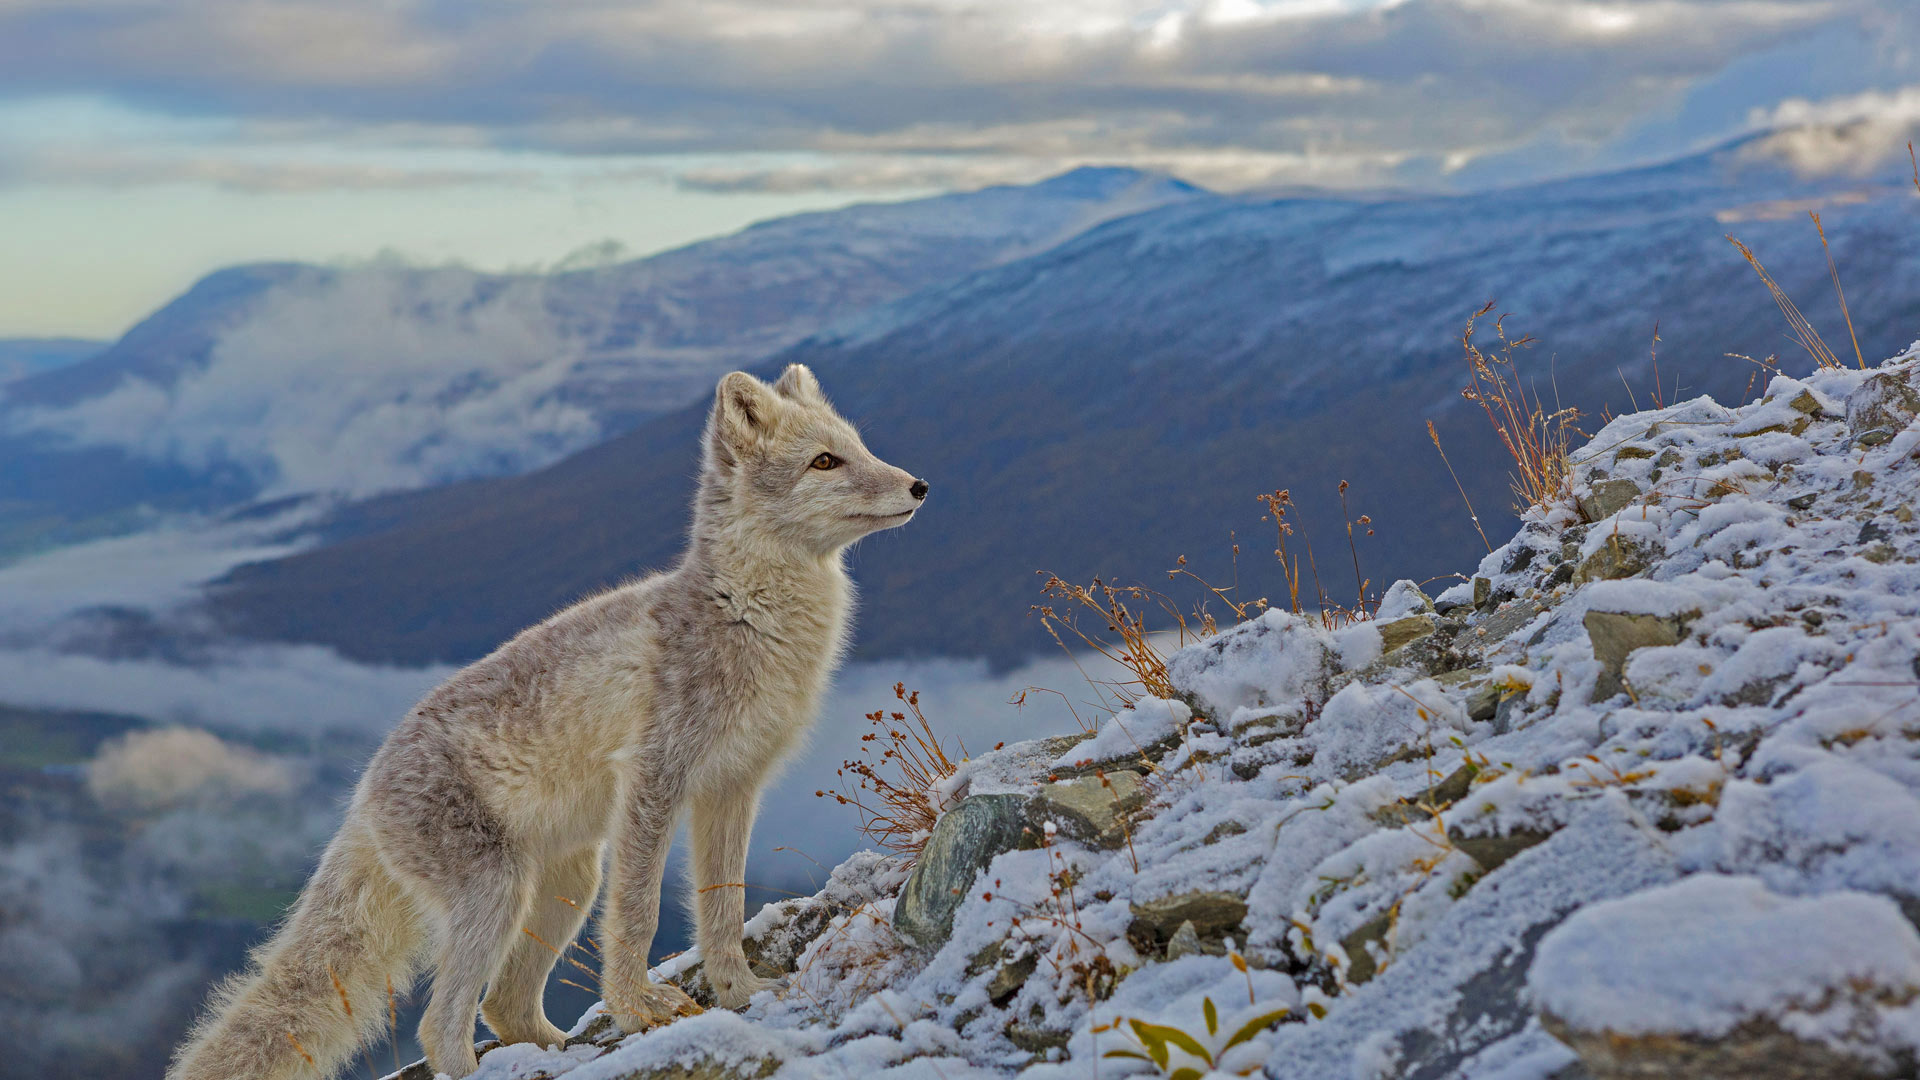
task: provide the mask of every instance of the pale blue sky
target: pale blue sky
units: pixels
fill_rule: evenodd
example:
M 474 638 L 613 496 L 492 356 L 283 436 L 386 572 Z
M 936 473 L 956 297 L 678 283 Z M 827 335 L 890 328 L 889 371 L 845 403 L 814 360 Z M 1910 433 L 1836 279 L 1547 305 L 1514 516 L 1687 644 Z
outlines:
M 1851 171 L 1882 163 L 1920 119 L 1920 16 L 1899 0 L 854 0 L 0 0 L 0 334 L 114 335 L 213 267 L 255 259 L 460 261 L 485 268 L 548 266 L 581 247 L 612 239 L 637 255 L 798 210 L 1037 178 L 1087 162 L 1171 170 L 1210 187 L 1477 187 L 1663 159 L 1766 126 L 1842 124 L 1842 134 L 1782 144 L 1798 168 Z

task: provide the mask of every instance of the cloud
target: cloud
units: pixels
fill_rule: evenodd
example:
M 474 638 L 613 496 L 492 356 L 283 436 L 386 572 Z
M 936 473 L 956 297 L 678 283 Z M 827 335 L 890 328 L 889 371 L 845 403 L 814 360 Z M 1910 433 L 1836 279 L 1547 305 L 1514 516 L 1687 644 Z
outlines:
M 1865 176 L 1904 155 L 1906 144 L 1920 135 L 1920 84 L 1888 92 L 1870 92 L 1815 101 L 1795 97 L 1769 109 L 1755 109 L 1750 120 L 1755 128 L 1780 129 L 1748 145 L 1743 151 L 1749 157 L 1777 160 L 1808 176 L 1834 175 Z
M 546 304 L 548 280 L 532 277 L 498 278 L 459 268 L 413 269 L 377 265 L 274 291 L 242 322 L 221 335 L 207 363 L 166 385 L 136 377 L 71 408 L 18 410 L 8 420 L 15 430 L 47 432 L 79 445 L 117 444 L 147 457 L 199 467 L 237 466 L 247 471 L 268 495 L 326 491 L 357 495 L 428 485 L 476 475 L 525 471 L 598 441 L 602 428 L 589 409 L 561 398 L 579 356 Z
M 319 191 L 410 190 L 479 185 L 527 186 L 541 181 L 541 175 L 530 169 L 409 168 L 390 164 L 256 159 L 213 152 L 187 153 L 58 146 L 15 155 L 0 163 L 0 184 L 83 184 L 114 188 L 171 184 L 201 184 L 231 191 L 254 193 L 290 193 Z
M 1862 28 L 1892 40 L 1911 26 L 1894 0 L 1073 0 L 1036 6 L 1027 0 L 850 0 L 802 6 L 771 0 L 583 0 L 562 5 L 523 0 L 454 7 L 422 0 L 346 6 L 312 0 L 14 0 L 0 4 L 0 95 L 105 94 L 167 112 L 241 118 L 253 125 L 380 131 L 406 145 L 479 139 L 489 146 L 562 155 L 821 154 L 841 159 L 816 167 L 694 166 L 681 182 L 701 191 L 796 191 L 1033 175 L 1039 168 L 1088 161 L 1212 169 L 1205 179 L 1350 185 L 1443 180 L 1462 164 L 1542 142 L 1599 150 L 1682 101 L 1689 89 L 1739 63 L 1771 61 L 1784 75 L 1801 63 L 1792 50 L 1823 28 Z M 460 173 L 427 171 L 413 178 L 361 177 L 358 182 L 466 182 Z M 1911 70 L 1912 57 L 1891 49 L 1874 61 L 1883 72 Z M 241 176 L 237 183 L 302 182 Z
M 136 731 L 103 745 L 86 770 L 87 788 L 94 798 L 110 808 L 146 813 L 247 796 L 286 796 L 295 789 L 295 771 L 286 761 L 227 743 L 205 730 L 176 726 L 154 730 Z

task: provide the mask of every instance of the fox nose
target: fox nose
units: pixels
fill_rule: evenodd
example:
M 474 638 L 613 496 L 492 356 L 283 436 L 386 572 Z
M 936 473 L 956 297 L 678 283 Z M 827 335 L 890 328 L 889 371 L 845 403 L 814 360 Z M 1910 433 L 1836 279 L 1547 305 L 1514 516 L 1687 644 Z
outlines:
M 928 494 L 929 486 L 927 482 L 923 479 L 915 479 L 909 489 L 910 495 L 917 500 L 924 500 Z

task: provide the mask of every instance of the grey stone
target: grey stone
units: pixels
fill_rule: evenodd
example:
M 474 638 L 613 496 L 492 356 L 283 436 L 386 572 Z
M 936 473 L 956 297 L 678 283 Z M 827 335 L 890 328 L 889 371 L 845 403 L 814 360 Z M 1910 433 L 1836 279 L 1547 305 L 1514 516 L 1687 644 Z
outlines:
M 1797 395 L 1788 402 L 1788 406 L 1801 413 L 1812 416 L 1819 415 L 1822 411 L 1822 407 L 1818 398 L 1810 390 L 1802 389 Z
M 1817 493 L 1807 493 L 1787 500 L 1786 505 L 1794 510 L 1805 510 L 1811 508 L 1817 500 Z
M 1665 1034 L 1637 1034 L 1580 1030 L 1547 1011 L 1539 1013 L 1543 1028 L 1575 1051 L 1593 1080 L 1659 1080 L 1681 1076 L 1691 1080 L 1887 1080 L 1914 1075 L 1911 1054 L 1903 1061 L 1876 1061 L 1852 1054 L 1830 1043 L 1801 1039 L 1768 1020 L 1751 1020 L 1718 1037 Z
M 1630 479 L 1617 478 L 1599 481 L 1591 485 L 1588 495 L 1579 498 L 1576 502 L 1584 520 L 1590 523 L 1598 522 L 1610 517 L 1632 504 L 1642 494 L 1639 486 Z
M 1518 854 L 1547 840 L 1553 832 L 1533 829 L 1518 829 L 1502 834 L 1468 835 L 1449 828 L 1448 841 L 1475 860 L 1485 871 L 1490 873 Z
M 1138 772 L 1121 770 L 1044 785 L 1028 806 L 1029 824 L 1037 831 L 1051 819 L 1068 838 L 1096 847 L 1117 848 L 1125 844 L 1131 817 L 1148 803 L 1149 795 Z
M 1415 641 L 1432 635 L 1437 627 L 1432 615 L 1418 614 L 1376 625 L 1381 636 L 1383 653 L 1391 653 Z
M 1007 1027 L 1005 1033 L 1009 1041 L 1018 1048 L 1031 1054 L 1041 1054 L 1051 1050 L 1064 1049 L 1070 1041 L 1071 1032 L 1054 1030 L 1031 1024 L 1015 1022 Z
M 1475 721 L 1488 721 L 1495 718 L 1500 700 L 1499 688 L 1490 682 L 1474 689 L 1466 698 L 1466 709 L 1468 717 Z
M 1862 381 L 1846 399 L 1845 409 L 1849 430 L 1858 437 L 1873 429 L 1888 429 L 1890 433 L 1905 429 L 1920 412 L 1920 394 L 1909 383 L 1907 373 L 1879 372 Z
M 1582 583 L 1598 580 L 1612 580 L 1634 576 L 1649 569 L 1663 551 L 1655 540 L 1613 534 L 1580 566 L 1574 578 Z
M 1197 891 L 1129 904 L 1133 917 L 1127 934 L 1137 949 L 1146 955 L 1164 952 L 1165 947 L 1182 925 L 1191 922 L 1200 939 L 1217 941 L 1240 928 L 1247 914 L 1246 900 L 1238 894 L 1222 891 Z
M 1481 644 L 1489 646 L 1502 640 L 1531 621 L 1542 609 L 1530 603 L 1516 602 L 1499 608 L 1479 626 Z
M 1513 730 L 1513 721 L 1526 701 L 1525 693 L 1511 693 L 1501 695 L 1493 717 L 1493 730 L 1495 735 L 1504 735 Z
M 1602 664 L 1602 671 L 1596 683 L 1592 700 L 1601 701 L 1623 690 L 1622 673 L 1627 657 L 1634 651 L 1643 647 L 1676 645 L 1684 639 L 1687 626 L 1700 615 L 1697 610 L 1674 615 L 1656 615 L 1634 612 L 1613 612 L 1590 610 L 1585 615 L 1584 622 L 1596 659 Z
M 1348 956 L 1348 968 L 1344 974 L 1346 983 L 1357 985 L 1369 981 L 1379 971 L 1379 962 L 1375 955 L 1375 946 L 1383 953 L 1386 949 L 1386 937 L 1392 926 L 1391 912 L 1383 912 L 1349 934 L 1341 943 Z
M 951 933 L 953 916 L 978 875 L 999 854 L 1019 847 L 1028 835 L 1028 797 L 1018 795 L 976 795 L 963 800 L 939 818 L 901 892 L 893 916 L 894 929 L 906 940 L 926 948 L 937 948 Z
M 1871 447 L 1881 445 L 1892 440 L 1895 433 L 1891 428 L 1874 428 L 1861 433 L 1856 437 L 1856 445 L 1862 447 Z
M 1409 579 L 1400 579 L 1395 582 L 1382 597 L 1374 615 L 1378 619 L 1387 621 L 1423 612 L 1430 613 L 1434 611 L 1433 602 L 1420 588 L 1417 583 Z
M 1169 962 L 1188 955 L 1200 954 L 1203 950 L 1197 929 L 1191 919 L 1182 922 L 1168 941 L 1165 951 L 1165 959 Z
M 1000 966 L 985 988 L 988 998 L 998 1007 L 1004 1007 L 1020 989 L 1037 968 L 1039 958 L 1037 953 L 1029 951 L 1021 957 Z

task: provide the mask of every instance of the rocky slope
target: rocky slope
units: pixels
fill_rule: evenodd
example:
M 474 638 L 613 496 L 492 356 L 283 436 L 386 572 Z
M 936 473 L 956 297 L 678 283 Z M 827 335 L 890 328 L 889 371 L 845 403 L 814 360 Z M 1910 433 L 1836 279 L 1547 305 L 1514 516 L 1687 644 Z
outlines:
M 1169 664 L 1176 699 L 1142 699 L 1086 736 L 1009 745 L 969 761 L 930 795 L 945 809 L 916 867 L 873 853 L 848 860 L 818 895 L 768 906 L 749 924 L 751 955 L 782 982 L 738 1015 L 718 1010 L 626 1037 L 589 1012 L 568 1048 L 504 1047 L 484 1056 L 480 1078 L 930 1077 L 1254 1074 L 1283 1078 L 1534 1080 L 1658 1076 L 1774 1078 L 1911 1076 L 1920 1060 L 1920 524 L 1920 344 L 1878 369 L 1775 378 L 1760 401 L 1732 408 L 1706 398 L 1616 418 L 1576 453 L 1571 498 L 1535 511 L 1469 577 L 1430 600 L 1410 581 L 1393 587 L 1374 620 L 1340 625 L 1272 610 L 1176 653 Z M 698 956 L 682 955 L 661 972 L 698 990 Z

